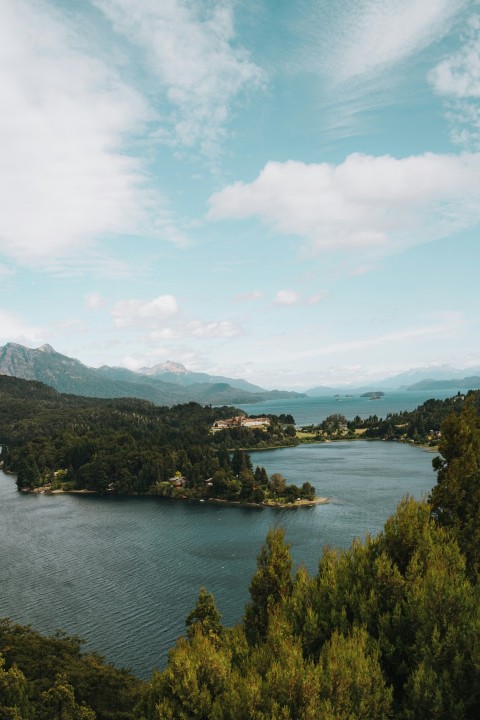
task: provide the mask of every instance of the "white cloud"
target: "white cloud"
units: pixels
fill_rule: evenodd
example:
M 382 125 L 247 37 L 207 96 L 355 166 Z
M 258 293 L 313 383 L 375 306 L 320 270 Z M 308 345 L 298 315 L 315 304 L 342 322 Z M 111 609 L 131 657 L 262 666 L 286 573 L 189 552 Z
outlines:
M 475 16 L 470 19 L 464 43 L 460 49 L 443 60 L 430 72 L 429 78 L 436 92 L 441 95 L 445 95 L 457 98 L 480 98 L 480 16 Z
M 436 93 L 444 98 L 447 103 L 447 118 L 452 125 L 452 139 L 462 145 L 480 147 L 480 110 L 478 102 L 480 95 L 480 15 L 471 16 L 466 29 L 461 47 L 443 60 L 430 72 L 428 77 Z
M 307 299 L 307 301 L 306 301 L 308 305 L 315 305 L 322 301 L 327 297 L 328 293 L 326 292 L 321 292 L 316 294 L 315 294 Z
M 300 298 L 297 292 L 292 290 L 281 290 L 276 293 L 275 300 L 275 304 L 280 305 L 285 305 L 289 306 L 296 305 L 300 303 Z
M 153 329 L 148 335 L 148 340 L 156 342 L 163 341 L 177 340 L 187 338 L 194 338 L 203 340 L 208 339 L 224 339 L 236 337 L 244 334 L 243 329 L 238 325 L 230 321 L 209 321 L 191 320 L 185 323 L 180 323 L 174 327 L 168 327 L 157 329 Z
M 88 309 L 95 310 L 99 309 L 104 306 L 105 306 L 106 302 L 102 295 L 97 291 L 95 291 L 86 295 L 85 300 L 86 305 Z
M 202 339 L 221 338 L 230 338 L 243 334 L 243 332 L 239 326 L 229 321 L 219 321 L 203 322 L 196 320 L 192 320 L 186 324 L 184 331 L 184 335 Z
M 328 26 L 333 38 L 326 44 L 322 57 L 336 79 L 343 81 L 376 74 L 402 61 L 440 39 L 450 28 L 457 14 L 467 6 L 469 0 L 343 0 L 338 6 L 332 23 Z
M 44 329 L 38 326 L 32 325 L 27 322 L 20 316 L 14 313 L 0 309 L 0 343 L 14 342 L 30 346 L 45 342 L 47 337 L 47 334 Z
M 137 357 L 125 356 L 122 362 L 122 366 L 134 372 L 145 366 L 145 361 Z
M 159 194 L 146 188 L 147 178 L 142 161 L 126 153 L 125 149 L 131 135 L 142 130 L 152 118 L 152 112 L 139 94 L 124 83 L 99 56 L 96 48 L 89 47 L 88 39 L 80 38 L 70 20 L 45 4 L 28 0 L 0 0 L 0 195 L 3 209 L 0 215 L 0 250 L 22 263 L 33 264 L 63 257 L 85 249 L 101 236 L 139 232 L 148 228 L 153 234 L 178 241 L 178 233 L 172 226 Z
M 166 89 L 168 100 L 175 109 L 172 120 L 174 127 L 174 141 L 183 146 L 192 146 L 199 143 L 204 152 L 211 152 L 212 148 L 223 135 L 235 97 L 243 90 L 260 85 L 264 79 L 264 74 L 250 59 L 246 51 L 239 47 L 235 40 L 233 4 L 232 0 L 213 0 L 207 4 L 185 0 L 137 0 L 134 4 L 129 0 L 92 0 L 111 22 L 116 31 L 125 35 L 144 54 L 147 64 Z M 158 136 L 169 137 L 164 125 Z
M 140 325 L 146 325 L 154 327 L 159 324 L 163 324 L 165 320 L 175 316 L 178 312 L 178 305 L 176 299 L 171 295 L 162 295 L 150 301 L 143 301 L 134 299 L 121 301 L 115 304 L 111 311 L 114 321 L 115 326 L 119 328 L 134 327 Z
M 238 182 L 211 196 L 209 218 L 214 219 L 258 217 L 279 233 L 297 235 L 306 239 L 313 250 L 335 249 L 392 251 L 441 237 L 452 231 L 476 225 L 480 220 L 480 154 L 464 154 L 456 156 L 427 154 L 398 159 L 388 156 L 376 157 L 358 154 L 349 155 L 344 162 L 336 166 L 325 163 L 313 164 L 291 161 L 283 163 L 269 162 L 254 181 L 249 184 Z
M 325 292 L 315 294 L 305 299 L 301 297 L 299 293 L 293 290 L 281 290 L 276 293 L 274 303 L 275 305 L 284 306 L 315 305 L 324 300 L 327 295 Z

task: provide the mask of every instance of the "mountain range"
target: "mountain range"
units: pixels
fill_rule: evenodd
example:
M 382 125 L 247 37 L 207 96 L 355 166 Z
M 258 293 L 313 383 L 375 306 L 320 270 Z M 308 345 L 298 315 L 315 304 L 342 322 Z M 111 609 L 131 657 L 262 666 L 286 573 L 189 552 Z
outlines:
M 327 396 L 337 394 L 359 394 L 368 391 L 409 390 L 463 390 L 480 388 L 480 367 L 469 368 L 469 375 L 465 377 L 465 371 L 445 365 L 414 369 L 355 388 L 319 386 L 307 390 L 303 393 L 275 390 L 269 391 L 245 380 L 191 371 L 181 364 L 171 361 L 150 367 L 144 367 L 135 372 L 121 367 L 103 366 L 99 368 L 88 367 L 79 361 L 57 352 L 48 343 L 34 350 L 16 343 L 8 343 L 0 348 L 0 374 L 43 382 L 60 392 L 101 398 L 132 397 L 149 400 L 160 405 L 172 405 L 191 401 L 211 405 L 255 403 L 266 400 L 287 399 L 309 396 Z
M 149 400 L 160 405 L 172 405 L 191 401 L 214 405 L 252 403 L 268 400 L 301 397 L 301 393 L 274 390 L 269 391 L 243 380 L 192 372 L 180 364 L 171 362 L 134 372 L 125 368 L 104 366 L 99 368 L 91 368 L 77 360 L 56 352 L 50 345 L 46 344 L 35 350 L 15 343 L 8 343 L 0 348 L 0 374 L 42 382 L 63 393 L 104 398 L 133 397 Z
M 446 365 L 412 369 L 374 382 L 369 384 L 352 388 L 348 387 L 337 388 L 324 386 L 319 386 L 304 390 L 308 396 L 322 396 L 326 395 L 351 393 L 355 394 L 373 390 L 421 390 L 430 391 L 448 389 L 457 390 L 476 389 L 480 388 L 480 366 L 468 368 L 469 375 L 465 376 L 466 370 L 451 367 Z

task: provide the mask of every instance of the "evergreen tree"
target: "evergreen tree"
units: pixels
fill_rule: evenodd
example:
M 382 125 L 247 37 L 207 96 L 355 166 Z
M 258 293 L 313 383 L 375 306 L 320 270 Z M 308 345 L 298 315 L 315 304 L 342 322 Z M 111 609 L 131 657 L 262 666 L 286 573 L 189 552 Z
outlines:
M 246 606 L 244 620 L 247 639 L 252 644 L 259 642 L 265 637 L 268 626 L 270 612 L 279 604 L 287 599 L 292 591 L 293 583 L 291 574 L 292 564 L 289 548 L 284 539 L 285 531 L 280 528 L 269 530 L 265 543 L 257 560 L 257 571 L 253 577 L 249 587 L 251 602 Z
M 451 413 L 442 425 L 442 434 L 439 449 L 441 456 L 434 459 L 433 466 L 438 472 L 437 483 L 431 494 L 432 513 L 440 524 L 453 530 L 466 557 L 469 570 L 474 577 L 480 570 L 480 441 L 479 418 L 473 403 L 473 398 L 469 398 L 459 415 Z
M 203 586 L 200 590 L 198 601 L 195 607 L 186 618 L 187 635 L 191 640 L 197 631 L 215 641 L 219 641 L 223 633 L 223 628 L 220 622 L 221 615 L 215 605 L 213 594 L 207 592 Z

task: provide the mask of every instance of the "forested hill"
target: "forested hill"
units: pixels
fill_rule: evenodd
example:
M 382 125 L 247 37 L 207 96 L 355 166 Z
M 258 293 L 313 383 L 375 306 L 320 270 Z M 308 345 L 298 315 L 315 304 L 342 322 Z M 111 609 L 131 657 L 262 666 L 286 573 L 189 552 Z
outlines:
M 253 469 L 245 449 L 297 443 L 292 416 L 270 416 L 264 426 L 249 428 L 239 425 L 212 433 L 213 421 L 239 416 L 240 411 L 227 405 L 219 408 L 203 407 L 193 402 L 169 407 L 159 407 L 148 402 L 129 398 L 108 400 L 63 395 L 39 383 L 0 375 L 0 443 L 3 447 L 1 458 L 5 470 L 16 473 L 19 489 L 87 490 L 100 492 L 154 494 L 168 497 L 221 498 L 233 501 L 263 502 L 273 494 L 277 500 L 301 497 L 312 499 L 311 485 L 303 491 L 293 486 L 285 498 L 286 483 L 272 485 L 263 468 Z

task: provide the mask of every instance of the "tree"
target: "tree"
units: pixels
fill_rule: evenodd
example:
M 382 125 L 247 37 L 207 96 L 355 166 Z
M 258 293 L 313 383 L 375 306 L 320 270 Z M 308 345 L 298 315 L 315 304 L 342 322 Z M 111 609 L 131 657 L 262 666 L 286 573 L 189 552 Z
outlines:
M 191 717 L 201 720 L 213 720 L 215 700 L 221 697 L 229 676 L 231 658 L 230 654 L 197 629 L 189 643 L 185 638 L 180 638 L 175 648 L 170 651 L 168 667 L 161 673 L 155 672 L 145 691 L 137 710 L 136 716 L 145 720 L 186 720 Z
M 196 631 L 216 641 L 220 639 L 223 633 L 223 628 L 220 622 L 221 615 L 215 605 L 213 594 L 207 592 L 203 586 L 199 593 L 199 597 L 195 607 L 186 618 L 187 636 L 192 639 Z
M 234 475 L 238 477 L 243 470 L 246 470 L 252 472 L 252 465 L 249 454 L 242 450 L 235 449 L 232 456 L 231 463 L 231 468 Z
M 4 669 L 5 665 L 5 659 L 0 654 L 0 720 L 20 720 L 30 714 L 30 709 L 28 699 L 28 683 L 23 673 L 14 665 L 7 671 Z
M 452 529 L 455 533 L 462 550 L 466 554 L 468 568 L 474 575 L 480 571 L 480 431 L 478 427 L 479 419 L 473 404 L 473 399 L 469 399 L 465 404 L 460 414 L 451 413 L 441 425 L 440 457 L 434 458 L 433 465 L 437 473 L 437 483 L 432 491 L 430 499 L 433 515 L 441 525 Z
M 265 488 L 268 486 L 268 475 L 264 467 L 257 466 L 254 473 L 254 477 L 257 484 Z
M 385 720 L 391 716 L 392 702 L 392 691 L 387 685 L 381 669 L 378 652 L 365 630 L 355 627 L 347 637 L 335 631 L 331 639 L 323 648 L 318 666 L 313 671 L 313 676 L 317 679 L 311 703 L 304 715 L 305 719 L 330 718 L 337 720 Z
M 315 488 L 308 482 L 306 482 L 302 484 L 301 491 L 301 497 L 305 499 L 312 500 L 314 499 L 315 495 Z
M 53 686 L 42 694 L 42 702 L 40 711 L 37 714 L 38 720 L 96 720 L 96 715 L 93 710 L 84 704 L 80 705 L 75 701 L 74 691 L 71 685 L 69 684 L 65 675 L 59 674 L 56 678 Z
M 273 494 L 277 495 L 281 495 L 285 489 L 286 485 L 286 480 L 281 473 L 273 473 L 270 478 L 269 488 Z
M 249 587 L 251 602 L 246 606 L 244 618 L 246 635 L 249 642 L 254 644 L 260 641 L 266 636 L 269 620 L 269 615 L 276 606 L 288 598 L 292 590 L 293 584 L 291 575 L 292 561 L 289 550 L 289 546 L 285 542 L 285 531 L 281 527 L 269 531 L 264 545 L 257 559 L 257 571 L 253 577 Z

